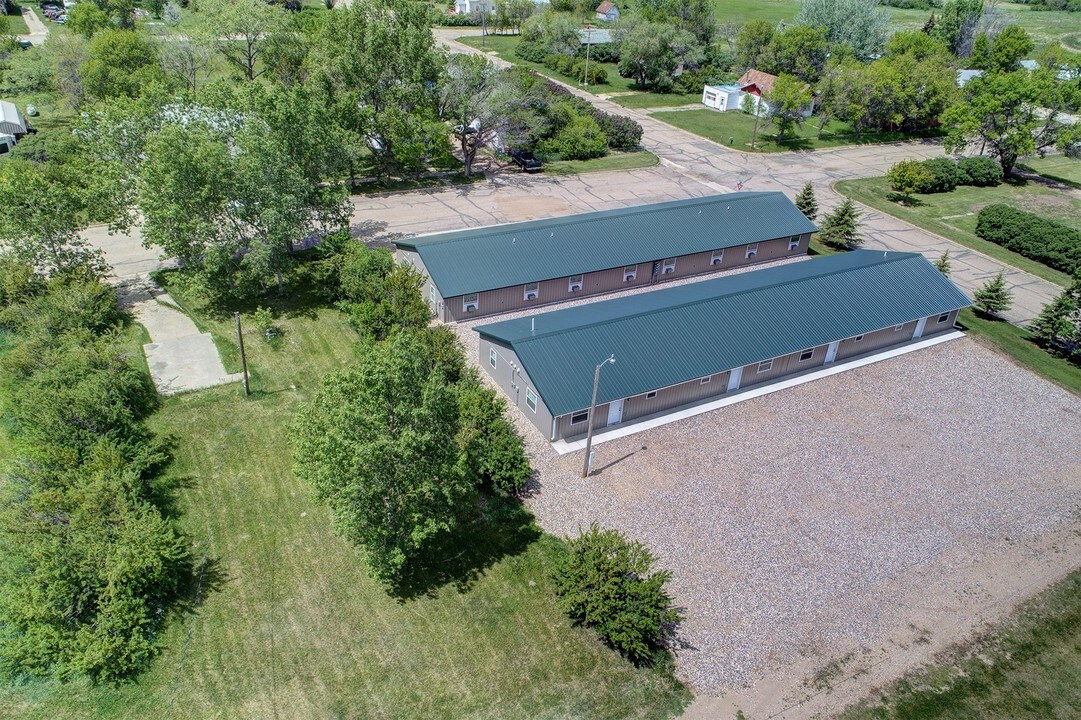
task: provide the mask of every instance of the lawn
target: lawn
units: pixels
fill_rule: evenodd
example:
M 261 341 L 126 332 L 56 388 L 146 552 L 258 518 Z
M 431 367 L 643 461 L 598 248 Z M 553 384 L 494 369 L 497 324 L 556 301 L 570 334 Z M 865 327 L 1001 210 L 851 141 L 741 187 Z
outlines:
M 439 570 L 449 582 L 411 600 L 390 597 L 364 573 L 358 551 L 332 533 L 329 514 L 292 475 L 287 429 L 300 403 L 311 396 L 324 373 L 349 364 L 354 357 L 355 334 L 338 311 L 310 304 L 270 302 L 281 309 L 282 347 L 273 350 L 247 322 L 246 340 L 254 394 L 245 400 L 238 384 L 169 398 L 150 421 L 155 431 L 175 438 L 175 460 L 168 472 L 178 482 L 183 527 L 192 536 L 196 560 L 208 559 L 198 607 L 166 625 L 160 654 L 149 671 L 130 684 L 114 687 L 37 681 L 0 687 L 0 717 L 15 718 L 331 718 L 666 718 L 680 713 L 690 695 L 664 668 L 637 668 L 600 643 L 592 633 L 572 626 L 556 606 L 548 573 L 561 541 L 539 532 L 519 505 L 491 501 L 481 509 L 462 556 Z M 210 315 L 181 289 L 169 288 L 182 304 L 200 314 L 199 323 L 225 339 L 232 334 L 231 318 Z
M 657 166 L 659 159 L 655 155 L 647 151 L 612 151 L 604 157 L 580 161 L 553 161 L 544 163 L 543 174 L 555 176 L 607 171 L 620 171 Z
M 892 215 L 1051 282 L 1065 286 L 1071 282 L 1068 275 L 975 236 L 976 214 L 983 206 L 994 203 L 1004 203 L 1081 229 L 1081 201 L 1032 182 L 1017 181 L 990 188 L 958 187 L 953 192 L 918 196 L 915 204 L 907 206 L 891 200 L 892 194 L 884 177 L 841 181 L 836 184 L 837 191 L 875 209 Z
M 669 94 L 648 92 L 642 92 L 626 95 L 619 95 L 609 99 L 614 102 L 624 107 L 635 109 L 669 107 L 700 103 L 702 98 L 702 92 L 684 94 L 674 93 Z
M 858 140 L 849 125 L 838 121 L 829 121 L 819 139 L 817 118 L 804 123 L 802 127 L 794 129 L 781 145 L 776 142 L 776 128 L 764 118 L 759 121 L 755 152 L 774 152 L 898 141 L 908 139 L 913 136 L 897 132 L 864 133 Z M 705 108 L 692 110 L 653 112 L 653 117 L 723 145 L 750 152 L 755 121 L 753 116 L 739 111 L 723 112 Z
M 18 35 L 25 35 L 30 33 L 29 28 L 21 12 L 22 10 L 21 5 L 15 4 L 15 11 L 7 15 L 8 30 L 11 34 Z
M 1069 158 L 1062 155 L 1056 155 L 1042 158 L 1031 158 L 1023 162 L 1023 167 L 1033 172 L 1053 180 L 1076 187 L 1081 188 L 1081 160 Z
M 1075 572 L 1025 606 L 1009 624 L 973 647 L 959 661 L 931 666 L 907 678 L 883 695 L 880 702 L 862 705 L 843 714 L 840 720 L 968 720 L 972 718 L 1009 718 L 1013 720 L 1044 720 L 1050 718 L 1074 718 L 1081 715 L 1081 572 Z

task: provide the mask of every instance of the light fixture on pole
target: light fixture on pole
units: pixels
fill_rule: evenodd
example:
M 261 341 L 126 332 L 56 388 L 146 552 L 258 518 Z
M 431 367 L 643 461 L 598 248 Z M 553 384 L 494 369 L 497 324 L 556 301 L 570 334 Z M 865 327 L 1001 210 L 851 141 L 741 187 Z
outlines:
M 587 436 L 585 450 L 585 458 L 583 463 L 582 478 L 586 478 L 590 470 L 590 464 L 591 446 L 594 424 L 593 420 L 596 407 L 600 371 L 603 366 L 610 363 L 615 364 L 614 354 L 596 366 L 592 400 L 589 412 L 587 418 Z

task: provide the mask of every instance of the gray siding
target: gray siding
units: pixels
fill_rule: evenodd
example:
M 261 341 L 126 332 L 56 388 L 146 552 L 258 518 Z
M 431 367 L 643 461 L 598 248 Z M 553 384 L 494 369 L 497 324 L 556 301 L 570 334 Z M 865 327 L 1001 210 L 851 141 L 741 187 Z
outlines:
M 480 337 L 479 350 L 479 361 L 481 365 L 496 382 L 507 397 L 509 405 L 516 407 L 540 430 L 544 437 L 551 438 L 552 426 L 552 417 L 535 386 L 523 369 L 515 352 L 508 346 L 485 337 Z M 536 412 L 528 408 L 526 400 L 527 388 L 538 396 Z M 490 352 L 493 348 L 497 354 L 496 365 L 493 369 L 490 359 Z
M 571 421 L 575 413 L 561 416 L 556 419 L 556 439 L 565 438 L 571 438 L 585 436 L 587 429 L 586 423 L 572 424 Z M 598 404 L 592 423 L 595 431 L 606 426 L 609 407 L 608 403 Z
M 424 299 L 428 304 L 436 318 L 442 322 L 446 322 L 444 303 L 442 296 L 432 280 L 419 254 L 415 251 L 407 249 L 398 249 L 396 253 L 398 260 L 412 265 L 424 275 L 426 279 L 425 283 L 421 290 Z
M 901 325 L 899 329 L 887 328 L 865 334 L 861 340 L 857 341 L 853 338 L 844 339 L 839 344 L 837 354 L 838 361 L 911 340 L 917 324 L 916 320 Z
M 443 321 L 454 322 L 562 302 L 586 296 L 609 293 L 659 282 L 801 255 L 807 252 L 810 234 L 803 234 L 796 249 L 788 250 L 789 237 L 761 242 L 754 257 L 746 258 L 748 245 L 726 248 L 719 264 L 711 264 L 713 251 L 709 251 L 676 257 L 675 271 L 662 275 L 664 257 L 637 263 L 637 273 L 634 279 L 625 282 L 623 278 L 624 266 L 583 274 L 582 290 L 570 291 L 569 276 L 539 281 L 538 297 L 533 300 L 525 300 L 525 285 L 519 285 L 491 290 L 478 293 L 479 308 L 472 312 L 464 312 L 462 296 L 447 297 L 444 302 Z M 415 263 L 420 269 L 424 265 Z

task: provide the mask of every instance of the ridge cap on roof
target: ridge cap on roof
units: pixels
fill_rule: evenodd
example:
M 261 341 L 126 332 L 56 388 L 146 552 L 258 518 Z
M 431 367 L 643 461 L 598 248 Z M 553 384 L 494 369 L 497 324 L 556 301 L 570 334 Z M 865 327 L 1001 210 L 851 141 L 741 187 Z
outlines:
M 506 340 L 512 344 L 525 344 L 538 339 L 593 327 L 669 311 L 675 308 L 688 307 L 714 301 L 721 297 L 729 298 L 785 285 L 792 285 L 802 282 L 832 276 L 859 268 L 868 267 L 922 255 L 916 252 L 884 251 L 884 256 L 877 259 L 868 256 L 878 254 L 876 250 L 860 249 L 843 254 L 842 258 L 865 254 L 869 257 L 868 261 L 860 265 L 837 268 L 791 280 L 777 280 L 761 285 L 731 292 L 722 293 L 630 313 L 626 314 L 615 319 L 596 320 L 571 327 L 530 334 L 519 339 Z M 630 301 L 634 296 L 613 299 L 613 301 L 623 300 Z M 817 261 L 811 260 L 800 263 L 800 265 L 810 265 Z M 719 281 L 727 278 L 719 277 L 704 282 Z M 475 329 L 484 336 L 483 325 Z M 762 270 L 781 269 L 784 265 L 773 268 L 763 268 Z M 526 318 L 516 318 L 505 322 L 515 322 Z M 667 289 L 674 290 L 680 287 L 691 287 L 691 284 Z
M 396 245 L 404 245 L 418 249 L 422 246 L 433 246 L 475 239 L 482 236 L 512 233 L 515 227 L 531 223 L 542 224 L 589 223 L 615 216 L 631 216 L 644 213 L 654 213 L 658 211 L 658 205 L 673 205 L 680 203 L 689 206 L 710 201 L 720 202 L 723 197 L 730 202 L 774 195 L 786 196 L 782 191 L 762 191 L 742 192 L 725 193 L 653 203 L 577 213 L 498 224 L 418 235 L 394 241 Z M 451 235 L 452 237 L 439 237 L 444 235 Z

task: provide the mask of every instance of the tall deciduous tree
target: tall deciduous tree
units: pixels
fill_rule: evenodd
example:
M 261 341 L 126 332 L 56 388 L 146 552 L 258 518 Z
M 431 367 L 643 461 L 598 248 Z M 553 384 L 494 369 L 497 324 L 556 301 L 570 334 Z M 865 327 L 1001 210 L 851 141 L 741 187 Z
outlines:
M 735 51 L 737 68 L 742 71 L 758 68 L 767 65 L 770 61 L 769 51 L 775 32 L 773 25 L 763 20 L 751 20 L 743 25 L 736 36 L 735 43 Z
M 505 117 L 501 106 L 506 95 L 513 86 L 502 81 L 500 71 L 486 58 L 480 56 L 459 54 L 448 59 L 442 82 L 443 95 L 440 104 L 440 115 L 451 124 L 453 133 L 458 142 L 467 177 L 471 176 L 473 163 L 479 149 L 489 143 L 502 124 Z
M 137 97 L 150 84 L 164 81 L 165 77 L 159 65 L 156 50 L 146 39 L 133 30 L 108 29 L 99 32 L 90 40 L 87 59 L 78 71 L 82 86 L 88 96 L 99 99 L 109 99 L 119 97 Z
M 865 60 L 880 52 L 888 36 L 889 16 L 885 9 L 875 0 L 802 0 L 800 11 L 796 19 L 797 24 L 826 28 L 831 43 L 847 46 L 857 57 Z
M 806 83 L 792 75 L 782 74 L 777 79 L 767 97 L 770 116 L 778 129 L 776 142 L 781 143 L 790 131 L 802 125 L 804 118 L 804 110 L 811 104 L 811 93 Z
M 1016 25 L 1009 25 L 992 38 L 985 34 L 978 36 L 974 45 L 970 66 L 990 72 L 1011 72 L 1020 69 L 1020 61 L 1034 49 L 1034 42 L 1024 29 Z
M 672 88 L 674 71 L 681 62 L 696 63 L 702 59 L 703 53 L 692 34 L 674 25 L 641 22 L 636 24 L 621 44 L 618 71 L 622 77 L 633 78 L 640 87 L 647 87 L 660 92 L 667 92 Z
M 455 440 L 459 425 L 455 392 L 431 363 L 423 343 L 412 334 L 401 333 L 368 348 L 358 367 L 328 376 L 313 401 L 300 412 L 294 426 L 296 475 L 313 486 L 317 497 L 333 509 L 335 530 L 363 548 L 370 573 L 379 580 L 391 584 L 424 550 L 425 542 L 455 527 L 474 494 L 474 481 L 465 471 L 462 454 Z
M 286 17 L 283 10 L 263 0 L 200 0 L 204 24 L 201 33 L 204 42 L 211 44 L 250 81 L 263 74 L 259 62 L 271 39 L 285 29 Z
M 762 69 L 768 72 L 779 75 L 783 73 L 795 76 L 805 83 L 817 83 L 824 70 L 829 53 L 827 33 L 825 28 L 806 25 L 797 25 L 788 28 L 774 35 L 769 47 L 769 62 Z

